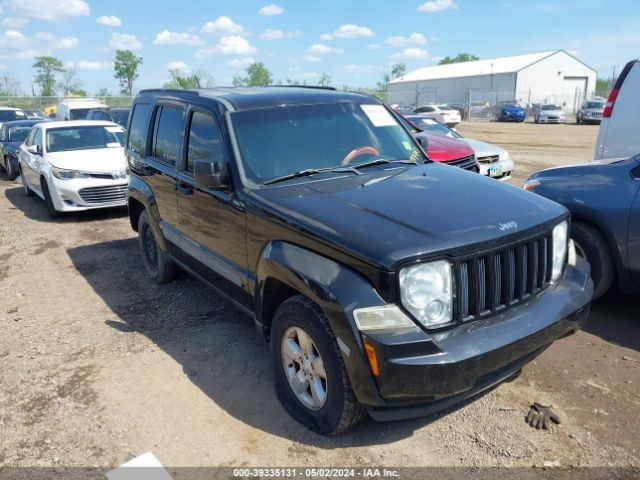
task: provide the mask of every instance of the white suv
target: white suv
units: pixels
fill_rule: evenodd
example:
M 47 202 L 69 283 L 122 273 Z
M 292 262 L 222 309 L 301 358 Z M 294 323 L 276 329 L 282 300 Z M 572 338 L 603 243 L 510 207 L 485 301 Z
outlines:
M 640 110 L 638 106 L 640 102 L 640 61 L 634 59 L 626 65 L 619 76 L 606 104 L 603 113 L 596 145 L 595 160 L 618 158 L 626 158 L 640 154 Z
M 49 215 L 53 218 L 59 216 L 61 212 L 67 212 L 109 207 L 127 206 L 128 177 L 126 160 L 123 149 L 125 133 L 121 126 L 111 122 L 99 121 L 40 122 L 34 126 L 20 148 L 19 163 L 22 184 L 26 195 L 36 194 L 45 201 Z

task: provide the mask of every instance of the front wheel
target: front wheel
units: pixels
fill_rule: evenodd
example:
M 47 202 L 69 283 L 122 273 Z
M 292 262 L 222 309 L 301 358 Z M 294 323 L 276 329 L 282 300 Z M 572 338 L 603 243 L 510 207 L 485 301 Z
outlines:
M 325 315 L 317 305 L 302 295 L 289 298 L 278 307 L 274 316 L 271 335 L 271 346 L 275 372 L 275 386 L 278 397 L 283 406 L 292 417 L 312 430 L 323 435 L 338 435 L 360 423 L 366 415 L 366 410 L 356 399 L 334 334 Z
M 23 188 L 23 192 L 25 196 L 30 197 L 34 195 L 27 183 L 25 176 L 21 168 L 20 169 L 20 174 Z
M 61 213 L 56 209 L 52 199 L 48 184 L 43 178 L 41 185 L 44 197 L 48 214 L 50 218 L 54 219 L 60 217 Z
M 151 226 L 146 210 L 141 213 L 138 223 L 139 243 L 141 250 L 144 265 L 148 275 L 155 283 L 161 284 L 170 282 L 175 276 L 177 272 L 177 268 L 167 253 L 161 250 L 158 246 L 155 235 Z
M 6 157 L 5 158 L 5 166 L 6 176 L 8 180 L 14 180 L 17 176 L 16 172 L 14 170 L 10 159 Z
M 577 255 L 586 259 L 591 264 L 591 275 L 594 285 L 594 289 L 593 300 L 597 299 L 606 293 L 613 283 L 615 276 L 615 271 L 613 259 L 610 250 L 609 245 L 602 233 L 594 227 L 586 223 L 578 221 L 573 221 L 571 229 L 571 237 L 574 241 Z

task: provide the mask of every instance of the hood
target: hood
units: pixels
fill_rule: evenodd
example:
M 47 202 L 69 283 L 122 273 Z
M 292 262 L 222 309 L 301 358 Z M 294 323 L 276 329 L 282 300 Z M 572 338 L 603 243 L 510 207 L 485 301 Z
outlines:
M 118 170 L 125 170 L 127 165 L 123 147 L 115 147 L 113 148 L 108 148 L 85 150 L 46 153 L 46 158 L 51 165 L 57 168 L 90 172 L 106 172 Z
M 565 114 L 564 110 L 560 109 L 556 110 L 540 110 L 540 114 L 543 115 L 563 115 Z
M 439 162 L 446 162 L 460 159 L 474 154 L 473 149 L 463 141 L 446 136 L 423 131 L 414 135 L 417 139 L 421 137 L 426 138 L 428 145 L 427 152 L 430 159 Z
M 606 159 L 568 165 L 554 167 L 545 169 L 534 173 L 527 178 L 527 180 L 551 176 L 578 177 L 588 175 L 600 167 L 616 164 L 630 160 L 629 157 L 621 157 L 619 158 Z M 636 161 L 632 156 L 632 160 Z
M 350 253 L 388 270 L 394 269 L 398 262 L 434 253 L 472 246 L 522 232 L 562 216 L 565 211 L 563 207 L 540 196 L 464 170 L 436 163 L 398 169 L 389 169 L 366 175 L 351 175 L 328 181 L 313 181 L 258 190 L 255 194 L 288 225 L 294 228 L 313 232 L 325 240 Z M 516 221 L 518 226 L 517 231 L 508 233 L 500 231 L 499 224 Z
M 502 148 L 495 145 L 468 138 L 460 138 L 459 140 L 464 142 L 470 146 L 475 152 L 477 157 L 482 157 L 498 155 L 502 155 L 506 154 L 506 150 L 502 149 Z
M 5 150 L 9 152 L 15 152 L 19 150 L 20 146 L 23 142 L 21 141 L 18 141 L 14 142 L 7 142 L 5 145 Z

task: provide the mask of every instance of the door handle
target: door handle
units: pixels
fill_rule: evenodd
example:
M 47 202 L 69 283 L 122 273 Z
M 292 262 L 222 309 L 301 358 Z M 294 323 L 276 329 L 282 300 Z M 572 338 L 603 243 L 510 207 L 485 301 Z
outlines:
M 193 193 L 193 188 L 189 185 L 182 182 L 179 182 L 175 184 L 174 188 L 180 196 L 181 195 L 192 195 Z

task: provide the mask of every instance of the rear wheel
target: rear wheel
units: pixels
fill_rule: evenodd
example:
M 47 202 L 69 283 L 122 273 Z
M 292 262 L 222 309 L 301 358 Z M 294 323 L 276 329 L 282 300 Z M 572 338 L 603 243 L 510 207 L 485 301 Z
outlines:
M 613 260 L 608 243 L 602 233 L 594 227 L 589 224 L 578 221 L 573 221 L 571 229 L 571 237 L 574 241 L 577 255 L 586 259 L 591 264 L 591 275 L 594 285 L 594 289 L 593 300 L 597 299 L 606 293 L 613 283 L 615 276 L 615 269 Z
M 149 221 L 148 215 L 145 209 L 140 215 L 138 223 L 139 241 L 144 264 L 148 275 L 155 283 L 161 284 L 170 282 L 175 276 L 177 272 L 177 268 L 167 253 L 161 250 L 158 246 L 155 235 Z
M 323 435 L 338 435 L 360 423 L 366 415 L 366 410 L 355 398 L 335 336 L 323 312 L 315 303 L 303 296 L 299 295 L 288 299 L 279 306 L 274 316 L 272 327 L 271 344 L 275 373 L 275 385 L 279 399 L 283 406 L 292 417 L 312 430 Z
M 61 213 L 56 209 L 52 199 L 48 184 L 45 179 L 42 179 L 41 184 L 42 190 L 44 197 L 47 210 L 49 217 L 53 219 L 61 217 Z

